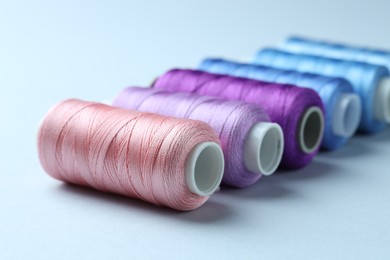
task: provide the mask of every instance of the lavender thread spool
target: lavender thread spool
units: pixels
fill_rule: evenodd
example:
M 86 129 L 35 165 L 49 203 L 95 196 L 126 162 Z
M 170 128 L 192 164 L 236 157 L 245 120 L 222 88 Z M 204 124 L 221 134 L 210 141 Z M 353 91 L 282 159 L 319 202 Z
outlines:
M 174 69 L 159 77 L 153 84 L 154 88 L 172 91 L 187 92 L 213 96 L 217 96 L 232 100 L 240 100 L 255 104 L 264 108 L 269 115 L 272 122 L 278 123 L 282 128 L 284 133 L 285 147 L 281 165 L 286 168 L 295 169 L 303 167 L 309 163 L 317 153 L 322 140 L 324 127 L 323 105 L 317 93 L 309 89 L 299 88 L 291 85 L 277 84 L 242 78 L 213 74 L 205 72 L 192 70 L 184 70 Z
M 279 165 L 282 156 L 284 143 L 282 130 L 280 126 L 274 123 L 270 123 L 268 115 L 257 106 L 243 102 L 223 100 L 219 98 L 203 96 L 187 93 L 174 93 L 156 89 L 134 87 L 130 87 L 123 90 L 113 102 L 113 105 L 127 109 L 132 109 L 147 112 L 157 113 L 169 116 L 199 120 L 209 123 L 212 128 L 218 133 L 225 158 L 225 172 L 223 178 L 222 183 L 241 188 L 246 187 L 254 183 L 260 179 L 261 175 L 269 175 L 273 173 Z
M 359 125 L 361 116 L 361 102 L 359 96 L 353 92 L 353 87 L 346 79 L 323 76 L 317 74 L 305 73 L 289 70 L 278 69 L 259 65 L 241 63 L 220 59 L 207 58 L 203 61 L 198 69 L 208 72 L 248 78 L 283 84 L 290 84 L 315 90 L 322 99 L 325 109 L 325 124 L 324 137 L 322 143 L 322 148 L 328 150 L 334 150 L 339 148 L 347 142 L 356 131 Z

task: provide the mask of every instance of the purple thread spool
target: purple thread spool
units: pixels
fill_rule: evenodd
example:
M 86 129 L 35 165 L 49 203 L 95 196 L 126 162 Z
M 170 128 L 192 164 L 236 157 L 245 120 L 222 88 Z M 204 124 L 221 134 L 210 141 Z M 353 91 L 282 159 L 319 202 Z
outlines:
M 225 170 L 222 182 L 229 185 L 242 188 L 250 185 L 259 180 L 262 174 L 269 175 L 273 173 L 279 165 L 283 152 L 283 132 L 279 125 L 269 122 L 269 118 L 265 111 L 254 105 L 238 101 L 231 101 L 213 97 L 204 96 L 188 93 L 174 93 L 155 89 L 134 87 L 130 87 L 123 90 L 113 102 L 113 105 L 122 108 L 162 114 L 175 117 L 199 120 L 209 123 L 219 136 L 225 159 Z
M 159 77 L 153 84 L 154 88 L 172 91 L 196 93 L 204 95 L 217 96 L 232 100 L 240 100 L 255 104 L 265 109 L 269 115 L 272 122 L 278 123 L 282 128 L 284 133 L 285 147 L 281 165 L 287 168 L 294 169 L 303 167 L 309 163 L 318 152 L 322 140 L 324 128 L 324 110 L 322 102 L 320 98 L 316 92 L 310 89 L 301 88 L 291 85 L 271 83 L 248 79 L 216 74 L 193 70 L 185 70 L 173 69 Z

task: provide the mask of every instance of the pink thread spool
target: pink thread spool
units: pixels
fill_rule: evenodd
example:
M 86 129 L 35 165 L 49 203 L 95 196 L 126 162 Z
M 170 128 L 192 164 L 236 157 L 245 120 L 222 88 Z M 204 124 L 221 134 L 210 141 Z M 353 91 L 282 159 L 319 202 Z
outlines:
M 224 168 L 224 161 L 218 138 L 210 126 L 205 123 L 195 120 L 179 119 L 148 113 L 120 109 L 101 104 L 76 100 L 66 100 L 53 107 L 46 116 L 40 127 L 38 135 L 38 148 L 40 161 L 46 172 L 53 177 L 63 181 L 94 188 L 102 191 L 111 192 L 147 201 L 151 203 L 185 211 L 195 209 L 201 206 L 218 187 L 221 181 Z

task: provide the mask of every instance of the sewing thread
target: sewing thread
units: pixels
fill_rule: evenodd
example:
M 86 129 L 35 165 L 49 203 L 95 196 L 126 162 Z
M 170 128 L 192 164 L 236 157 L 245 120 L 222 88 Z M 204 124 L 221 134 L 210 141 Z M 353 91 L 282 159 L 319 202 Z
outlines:
M 156 89 L 137 87 L 130 87 L 123 90 L 113 102 L 113 105 L 123 108 L 155 113 L 174 117 L 200 120 L 208 123 L 217 133 L 221 142 L 221 146 L 225 157 L 225 170 L 222 182 L 229 185 L 242 188 L 251 185 L 260 179 L 262 174 L 270 175 L 275 171 L 279 164 L 282 156 L 284 143 L 283 138 L 283 133 L 279 125 L 273 123 L 269 123 L 269 118 L 265 111 L 254 105 L 238 101 L 229 101 L 214 97 L 203 96 L 187 93 L 173 93 Z
M 40 127 L 38 135 L 38 150 L 41 163 L 46 172 L 56 179 L 75 184 L 91 187 L 102 191 L 115 193 L 143 200 L 158 205 L 170 207 L 174 209 L 186 211 L 200 207 L 217 188 L 221 180 L 223 171 L 223 155 L 219 145 L 219 141 L 214 131 L 206 123 L 194 120 L 180 119 L 136 111 L 125 110 L 100 104 L 72 99 L 63 101 L 52 108 L 45 117 Z
M 361 104 L 359 96 L 355 94 L 351 85 L 347 80 L 340 78 L 328 77 L 310 73 L 303 73 L 295 71 L 279 69 L 258 65 L 241 63 L 220 59 L 214 59 L 210 58 L 205 60 L 200 64 L 199 69 L 207 72 L 242 77 L 282 84 L 290 84 L 315 90 L 320 96 L 325 108 L 325 123 L 324 136 L 322 142 L 322 148 L 328 150 L 334 150 L 339 148 L 347 142 L 356 131 L 360 122 L 361 114 Z
M 283 49 L 290 52 L 310 54 L 333 58 L 351 60 L 359 61 L 373 64 L 385 66 L 390 71 L 390 51 L 386 50 L 374 49 L 376 48 L 361 47 L 339 43 L 318 40 L 295 36 L 293 36 L 286 39 L 280 46 Z
M 203 95 L 216 96 L 232 100 L 240 100 L 260 106 L 268 113 L 272 122 L 278 123 L 282 128 L 284 133 L 285 147 L 281 165 L 287 168 L 295 169 L 300 168 L 308 164 L 313 158 L 318 151 L 323 135 L 323 105 L 318 95 L 313 90 L 287 85 L 263 82 L 249 79 L 213 74 L 205 72 L 193 70 L 184 70 L 174 69 L 159 77 L 153 84 L 154 88 L 163 90 L 195 93 Z
M 390 88 L 389 71 L 384 67 L 355 61 L 334 59 L 318 56 L 290 53 L 274 49 L 262 49 L 257 54 L 254 63 L 267 66 L 284 69 L 292 69 L 298 71 L 316 73 L 329 76 L 338 77 L 342 77 L 348 80 L 352 85 L 355 92 L 360 96 L 362 105 L 362 116 L 359 127 L 360 131 L 366 133 L 375 133 L 385 128 L 390 121 Z

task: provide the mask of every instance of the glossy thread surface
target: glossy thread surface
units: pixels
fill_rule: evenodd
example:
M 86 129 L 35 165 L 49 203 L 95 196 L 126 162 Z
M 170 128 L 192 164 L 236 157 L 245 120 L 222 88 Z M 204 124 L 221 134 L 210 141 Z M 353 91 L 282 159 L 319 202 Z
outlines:
M 385 66 L 390 71 L 390 50 L 381 50 L 373 48 L 365 47 L 361 47 L 339 43 L 318 40 L 301 37 L 289 37 L 281 44 L 281 48 L 290 52 L 303 53 L 335 58 L 352 60 L 370 63 Z
M 317 93 L 310 89 L 300 88 L 291 85 L 287 85 L 263 82 L 249 79 L 213 74 L 205 72 L 193 70 L 184 70 L 174 69 L 159 77 L 154 83 L 154 88 L 158 89 L 162 89 L 175 92 L 176 91 L 195 93 L 203 95 L 216 96 L 232 100 L 240 100 L 260 106 L 268 113 L 272 122 L 278 123 L 282 128 L 284 133 L 285 147 L 281 165 L 287 168 L 295 169 L 300 168 L 308 164 L 313 158 L 318 151 L 319 146 L 314 148 L 312 152 L 306 153 L 301 149 L 298 138 L 299 130 L 297 129 L 306 110 L 313 106 L 323 110 L 322 102 Z M 318 138 L 322 139 L 322 135 Z
M 122 91 L 113 102 L 113 105 L 127 109 L 156 113 L 169 116 L 200 120 L 209 124 L 216 132 L 220 139 L 225 158 L 225 171 L 222 183 L 237 187 L 246 187 L 256 182 L 261 176 L 261 174 L 252 172 L 246 169 L 243 155 L 245 139 L 250 129 L 258 122 L 268 122 L 269 118 L 265 111 L 254 105 L 238 101 L 229 101 L 213 97 L 196 95 L 188 93 L 173 93 L 155 89 L 135 87 L 129 87 Z
M 57 179 L 75 184 L 92 187 L 98 190 L 115 193 L 147 201 L 154 204 L 185 211 L 198 208 L 207 200 L 208 196 L 200 196 L 191 192 L 185 182 L 185 164 L 190 153 L 197 144 L 204 142 L 210 142 L 219 143 L 218 137 L 208 125 L 199 121 L 183 119 L 177 119 L 156 114 L 120 109 L 97 103 L 87 102 L 73 99 L 61 102 L 51 109 L 42 122 L 38 135 L 38 150 L 41 163 L 47 173 Z
M 385 128 L 387 124 L 375 118 L 374 111 L 374 100 L 377 88 L 382 80 L 389 77 L 389 72 L 386 67 L 365 63 L 347 60 L 342 60 L 329 58 L 318 56 L 302 54 L 296 54 L 274 49 L 267 48 L 259 51 L 256 56 L 254 62 L 256 64 L 284 69 L 290 69 L 302 72 L 307 72 L 316 73 L 328 76 L 338 77 L 342 77 L 348 80 L 352 85 L 355 92 L 360 96 L 362 105 L 362 116 L 359 128 L 360 131 L 366 133 L 375 133 Z
M 291 84 L 296 86 L 309 88 L 317 92 L 321 98 L 325 108 L 325 123 L 324 136 L 322 142 L 322 148 L 328 150 L 334 150 L 339 148 L 347 142 L 351 136 L 344 136 L 335 134 L 332 128 L 333 116 L 336 103 L 342 94 L 350 94 L 354 93 L 351 84 L 347 81 L 341 78 L 338 78 L 323 76 L 316 74 L 299 72 L 291 70 L 285 70 L 259 65 L 241 63 L 220 59 L 211 59 L 206 59 L 200 64 L 199 69 L 208 72 L 221 74 L 248 78 L 270 82 L 285 84 Z M 360 108 L 358 111 L 354 111 L 353 113 L 361 114 Z M 351 133 L 355 132 L 356 128 Z

